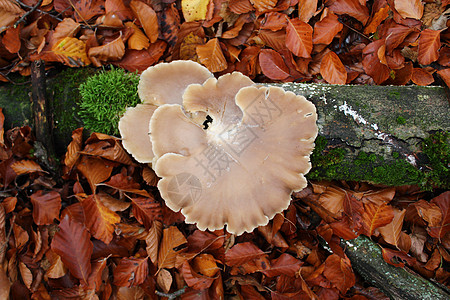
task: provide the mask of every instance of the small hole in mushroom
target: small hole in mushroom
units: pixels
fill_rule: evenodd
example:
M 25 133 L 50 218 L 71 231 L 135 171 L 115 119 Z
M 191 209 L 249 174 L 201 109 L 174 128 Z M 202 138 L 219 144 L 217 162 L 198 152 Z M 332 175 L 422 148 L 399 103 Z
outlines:
M 309 113 L 305 114 L 305 117 L 309 117 L 313 115 L 313 113 Z
M 206 119 L 203 123 L 204 128 L 203 128 L 204 130 L 208 129 L 210 123 L 211 125 L 213 121 L 213 119 L 208 115 L 207 114 Z

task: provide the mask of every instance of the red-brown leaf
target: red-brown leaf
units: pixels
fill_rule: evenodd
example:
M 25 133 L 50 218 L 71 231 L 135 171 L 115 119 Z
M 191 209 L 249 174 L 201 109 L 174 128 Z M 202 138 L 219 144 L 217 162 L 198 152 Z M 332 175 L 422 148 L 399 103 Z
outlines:
M 273 277 L 278 276 L 284 274 L 291 277 L 295 277 L 295 275 L 299 270 L 303 263 L 301 261 L 286 253 L 282 253 L 280 257 L 271 261 L 271 265 L 268 269 L 261 271 L 264 274 L 269 277 Z
M 422 0 L 394 0 L 394 6 L 398 13 L 404 18 L 411 18 L 419 20 L 422 18 L 424 7 L 421 1 Z
M 447 68 L 437 71 L 438 75 L 443 79 L 447 86 L 448 87 L 450 87 L 450 68 Z
M 418 48 L 418 59 L 419 63 L 423 65 L 427 65 L 435 61 L 440 57 L 438 51 L 441 45 L 440 38 L 440 31 L 433 30 L 429 29 L 426 29 L 421 32 L 419 39 Z
M 112 63 L 131 72 L 136 72 L 141 73 L 145 70 L 150 66 L 154 64 L 160 59 L 164 52 L 167 46 L 166 42 L 159 40 L 154 43 L 150 45 L 148 49 L 138 50 L 126 49 L 124 57 L 120 60 Z
M 1 41 L 7 50 L 11 53 L 16 53 L 20 50 L 21 44 L 20 38 L 19 35 L 21 27 L 19 26 L 15 28 L 13 27 L 8 28 L 5 32 Z
M 163 233 L 163 237 L 160 246 L 158 256 L 158 269 L 167 268 L 173 268 L 175 265 L 175 260 L 177 255 L 181 250 L 173 250 L 176 248 L 186 243 L 187 241 L 183 234 L 179 231 L 177 227 L 173 226 L 169 226 L 171 227 L 164 229 Z
M 434 79 L 432 74 L 421 68 L 414 68 L 412 74 L 411 80 L 416 84 L 421 86 L 425 86 L 429 85 L 434 82 Z
M 259 55 L 259 60 L 261 69 L 264 75 L 273 80 L 285 80 L 290 77 L 289 70 L 284 61 L 281 55 L 277 52 L 273 50 L 269 49 L 262 49 Z
M 325 268 L 323 273 L 326 278 L 344 295 L 355 283 L 355 275 L 351 267 L 350 261 L 348 258 L 342 259 L 337 254 L 332 254 L 326 259 L 325 264 Z
M 93 245 L 90 239 L 90 235 L 82 224 L 72 220 L 67 214 L 61 221 L 59 225 L 60 231 L 56 233 L 52 241 L 51 247 L 53 251 L 59 255 L 64 263 L 72 274 L 86 284 L 87 284 L 89 275 L 91 271 L 91 263 L 90 261 L 93 249 Z
M 125 258 L 121 259 L 119 263 L 113 272 L 114 280 L 114 284 L 118 286 L 128 287 L 137 286 L 144 282 L 148 274 L 148 258 L 132 258 Z
M 378 205 L 370 202 L 364 204 L 363 223 L 363 227 L 366 235 L 370 237 L 373 233 L 376 228 L 384 226 L 388 224 L 392 221 L 394 217 L 394 213 L 392 207 L 386 204 Z
M 129 198 L 132 202 L 132 212 L 134 216 L 138 222 L 144 225 L 148 230 L 152 225 L 153 220 L 162 220 L 162 213 L 161 204 L 157 201 L 151 196 L 149 197 L 145 197 Z
M 309 21 L 316 11 L 318 2 L 317 0 L 299 0 L 298 3 L 298 11 L 299 19 L 304 22 L 309 22 Z
M 337 54 L 330 50 L 323 58 L 320 67 L 320 73 L 327 82 L 331 84 L 345 84 L 347 79 L 347 72 L 344 65 L 342 63 Z
M 96 157 L 83 156 L 81 160 L 77 165 L 78 170 L 85 176 L 89 183 L 91 187 L 92 192 L 95 192 L 97 184 L 102 182 L 109 178 L 111 174 L 113 168 L 111 163 Z
M 44 171 L 40 166 L 39 164 L 32 160 L 22 160 L 18 161 L 15 161 L 12 165 L 11 163 L 11 167 L 17 175 L 28 174 L 28 173 L 39 172 L 44 172 Z
M 339 21 L 337 15 L 330 12 L 327 16 L 314 25 L 313 44 L 324 44 L 329 45 L 338 33 L 342 30 L 343 26 Z
M 53 223 L 54 219 L 58 219 L 59 214 L 61 207 L 61 198 L 59 193 L 55 191 L 51 191 L 46 194 L 43 190 L 39 190 L 31 195 L 30 199 L 33 206 L 33 218 L 34 222 L 38 225 L 47 225 Z
M 288 24 L 286 28 L 286 45 L 291 52 L 296 56 L 306 58 L 310 58 L 313 45 L 312 40 L 312 35 L 313 31 L 312 27 L 308 24 L 298 19 L 288 19 Z
M 329 5 L 329 9 L 336 14 L 346 14 L 353 17 L 358 20 L 365 25 L 369 18 L 369 12 L 367 7 L 362 5 L 359 0 L 330 0 L 332 1 L 327 1 L 327 5 Z
M 115 213 L 109 209 L 102 203 L 97 195 L 90 195 L 81 202 L 84 211 L 85 219 L 85 223 L 89 230 L 95 238 L 101 240 L 106 244 L 110 243 L 113 237 L 114 229 L 113 225 L 120 222 L 120 216 Z
M 406 210 L 401 211 L 397 209 L 393 209 L 394 215 L 394 217 L 392 221 L 388 224 L 382 227 L 379 227 L 378 229 L 386 242 L 397 247 L 399 246 L 399 242 L 403 223 L 404 215 L 405 217 Z
M 67 148 L 67 152 L 64 160 L 64 164 L 70 169 L 74 166 L 79 157 L 79 153 L 77 152 L 81 151 L 82 147 L 82 138 L 83 128 L 78 128 L 72 132 L 72 140 L 70 143 Z
M 250 242 L 245 242 L 237 244 L 227 251 L 225 255 L 225 263 L 229 266 L 239 266 L 247 262 L 265 255 L 263 251 L 254 244 Z
M 432 237 L 441 239 L 442 238 L 450 231 L 450 191 L 447 191 L 436 197 L 432 199 L 431 203 L 438 205 L 441 210 L 442 214 L 442 218 L 441 225 L 437 227 L 435 227 L 429 228 L 429 233 Z
M 201 290 L 207 289 L 210 287 L 214 280 L 214 279 L 215 278 L 202 275 L 194 271 L 192 267 L 190 265 L 188 261 L 185 261 L 182 266 L 181 269 L 181 273 L 183 276 L 183 278 L 188 286 L 194 288 L 192 289 Z

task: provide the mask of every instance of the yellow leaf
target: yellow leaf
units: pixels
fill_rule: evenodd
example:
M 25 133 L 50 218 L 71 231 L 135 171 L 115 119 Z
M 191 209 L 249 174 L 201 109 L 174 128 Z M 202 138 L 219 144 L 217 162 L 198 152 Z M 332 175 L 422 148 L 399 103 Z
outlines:
M 84 42 L 75 38 L 70 37 L 66 37 L 60 41 L 53 46 L 52 50 L 55 54 L 60 56 L 66 64 L 70 65 L 74 65 L 73 61 L 79 61 L 82 65 L 86 65 L 90 64 L 90 60 L 88 58 L 86 54 L 86 46 Z
M 210 1 L 211 0 L 182 0 L 181 2 L 183 15 L 186 21 L 187 22 L 191 22 L 201 20 L 205 20 L 207 12 L 208 5 Z

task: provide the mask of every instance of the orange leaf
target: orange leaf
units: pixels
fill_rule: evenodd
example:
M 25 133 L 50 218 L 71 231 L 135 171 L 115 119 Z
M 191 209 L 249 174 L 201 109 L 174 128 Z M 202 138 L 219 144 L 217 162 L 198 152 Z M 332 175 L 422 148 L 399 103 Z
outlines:
M 155 43 L 158 38 L 158 30 L 159 32 L 158 19 L 156 13 L 151 7 L 143 2 L 135 0 L 130 1 L 130 7 L 135 15 L 137 16 L 145 32 L 151 43 Z
M 74 166 L 78 159 L 80 155 L 79 156 L 79 151 L 81 151 L 82 145 L 82 138 L 83 128 L 78 128 L 72 132 L 72 140 L 68 146 L 66 155 L 65 156 L 64 163 L 70 170 Z
M 113 64 L 125 69 L 131 72 L 136 72 L 141 73 L 145 70 L 150 66 L 156 63 L 164 53 L 167 46 L 166 42 L 158 40 L 158 41 L 150 45 L 147 50 L 137 50 L 127 49 L 123 58 L 119 61 L 112 62 Z
M 414 265 L 414 264 L 416 260 L 403 251 L 394 250 L 386 248 L 382 248 L 382 255 L 385 261 L 390 264 L 396 267 L 404 267 L 404 262 L 406 262 L 410 265 Z M 398 262 L 393 261 L 394 257 Z
M 61 221 L 59 225 L 60 231 L 55 234 L 51 244 L 51 249 L 60 256 L 63 262 L 68 268 L 72 275 L 79 279 L 87 285 L 89 275 L 91 271 L 91 265 L 90 261 L 93 250 L 93 245 L 90 239 L 90 235 L 82 224 L 76 221 L 73 221 L 67 214 Z
M 180 232 L 176 226 L 171 226 L 168 228 L 164 229 L 163 233 L 163 237 L 160 246 L 158 256 L 158 269 L 167 268 L 173 268 L 175 265 L 176 256 L 181 250 L 176 251 L 174 249 L 186 243 L 187 241 L 183 234 Z
M 403 42 L 408 35 L 415 31 L 415 29 L 410 27 L 397 24 L 393 23 L 395 24 L 390 25 L 386 33 L 387 37 L 386 38 L 386 50 L 388 54 L 391 54 L 393 50 L 403 43 Z
M 105 12 L 108 13 L 113 13 L 121 19 L 122 21 L 126 20 L 130 20 L 134 17 L 132 12 L 128 6 L 126 6 L 123 0 L 106 0 L 105 3 Z
M 204 253 L 195 257 L 192 261 L 192 269 L 196 272 L 205 276 L 210 277 L 214 277 L 220 269 L 217 265 L 215 258 L 210 254 Z
M 440 57 L 438 51 L 441 45 L 440 38 L 440 31 L 433 30 L 429 29 L 426 29 L 421 32 L 419 39 L 418 48 L 418 62 L 423 65 L 427 65 L 435 61 Z
M 284 274 L 291 277 L 295 277 L 296 273 L 300 270 L 301 265 L 303 264 L 301 261 L 286 253 L 282 253 L 280 257 L 271 261 L 271 265 L 268 269 L 260 271 L 264 274 L 269 277 L 275 277 Z
M 273 9 L 276 5 L 278 1 L 276 0 L 250 0 L 250 1 L 253 5 L 257 11 L 263 13 L 263 12 L 267 12 Z
M 124 192 L 136 194 L 146 197 L 151 197 L 151 195 L 145 190 L 141 190 L 140 188 L 140 184 L 134 181 L 132 177 L 126 176 L 126 175 L 122 173 L 118 173 L 118 174 L 111 176 L 110 180 L 101 185 L 103 185 L 110 187 L 111 187 L 122 192 Z
M 73 20 L 72 18 L 64 18 L 63 21 L 59 22 L 54 31 L 52 38 L 53 39 L 57 42 L 61 39 L 65 38 L 66 37 L 74 37 L 81 27 L 81 25 Z
M 330 51 L 323 57 L 321 62 L 320 69 L 320 73 L 327 82 L 331 84 L 345 84 L 347 79 L 347 72 L 344 66 L 337 55 L 337 54 L 332 51 Z
M 421 68 L 414 68 L 413 71 L 411 79 L 414 83 L 421 86 L 425 86 L 429 85 L 434 82 L 434 79 L 432 74 Z
M 158 251 L 159 246 L 160 242 L 163 232 L 163 225 L 160 221 L 156 220 L 154 220 L 151 227 L 148 232 L 146 239 L 145 239 L 147 247 L 146 248 L 147 253 L 150 259 L 154 265 L 157 265 Z
M 438 75 L 443 79 L 447 86 L 448 87 L 450 87 L 450 68 L 444 68 L 446 69 L 442 69 L 438 71 L 437 70 Z
M 16 28 L 12 27 L 8 28 L 3 36 L 2 40 L 1 40 L 6 49 L 11 53 L 16 53 L 20 50 L 21 44 L 21 42 L 19 36 L 20 30 L 20 26 L 16 27 Z
M 110 177 L 113 168 L 110 162 L 108 162 L 99 158 L 93 157 L 82 156 L 81 160 L 77 165 L 77 169 L 85 176 L 89 183 L 92 191 L 94 193 L 96 189 L 96 185 L 104 181 Z
M 31 195 L 30 199 L 33 206 L 33 218 L 34 222 L 38 225 L 48 225 L 53 223 L 54 219 L 58 219 L 59 214 L 61 207 L 61 198 L 59 193 L 55 191 L 51 191 L 45 194 L 43 190 L 39 190 Z
M 368 75 L 372 77 L 377 84 L 381 84 L 389 78 L 390 74 L 389 68 L 385 65 L 381 63 L 378 54 L 380 47 L 384 45 L 385 41 L 383 40 L 378 40 L 371 43 L 366 46 L 363 51 L 364 58 L 362 63 L 365 71 Z
M 85 23 L 94 17 L 98 15 L 104 14 L 104 1 L 102 0 L 78 0 L 80 1 L 76 1 L 71 4 L 74 7 L 75 11 L 75 19 L 79 22 L 83 21 Z
M 125 53 L 125 46 L 121 37 L 120 35 L 119 37 L 112 41 L 108 43 L 101 46 L 93 47 L 89 49 L 88 53 L 88 57 L 97 59 L 101 61 L 117 60 L 122 58 Z
M 70 66 L 80 66 L 89 65 L 90 61 L 86 54 L 86 46 L 84 42 L 75 38 L 70 37 L 66 37 L 61 40 L 53 45 L 52 51 L 56 56 L 57 60 Z
M 115 213 L 109 209 L 102 203 L 97 195 L 91 195 L 81 201 L 85 216 L 85 223 L 92 235 L 97 239 L 101 240 L 106 244 L 110 243 L 113 237 L 114 229 L 113 225 L 120 222 L 120 216 Z
M 273 50 L 269 49 L 262 49 L 259 55 L 259 61 L 261 69 L 264 75 L 273 80 L 284 80 L 290 77 L 289 70 L 284 61 L 281 55 L 277 52 Z
M 314 29 L 313 42 L 315 44 L 324 44 L 329 45 L 338 33 L 342 30 L 343 26 L 338 20 L 337 14 L 329 13 L 326 17 L 321 20 L 314 25 Z
M 228 3 L 228 7 L 230 10 L 231 11 L 236 14 L 243 14 L 255 10 L 249 0 L 230 0 Z
M 146 49 L 150 46 L 149 39 L 145 35 L 134 23 L 130 22 L 126 22 L 125 25 L 127 27 L 133 28 L 134 32 L 133 33 L 128 39 L 127 42 L 129 50 L 130 49 L 139 50 Z
M 388 204 L 377 205 L 371 202 L 364 203 L 363 223 L 363 227 L 366 235 L 370 237 L 373 233 L 376 228 L 384 226 L 388 224 L 392 221 L 394 217 L 394 213 L 392 207 L 387 205 Z
M 265 255 L 263 251 L 254 244 L 250 242 L 240 243 L 235 245 L 225 253 L 225 265 L 237 267 L 250 261 L 258 258 Z
M 327 5 L 329 5 L 329 9 L 336 14 L 343 15 L 341 14 L 346 14 L 353 17 L 359 21 L 364 25 L 366 24 L 369 18 L 369 12 L 367 7 L 362 5 L 359 0 L 330 0 L 332 1 L 327 1 Z
M 265 20 L 261 27 L 261 29 L 276 31 L 286 27 L 287 25 L 287 19 L 285 14 L 277 12 L 270 12 L 265 15 Z
M 138 221 L 139 223 L 144 225 L 148 230 L 152 226 L 152 222 L 156 219 L 162 219 L 162 213 L 161 204 L 155 200 L 153 196 L 148 197 L 142 197 L 134 198 L 128 197 L 132 202 L 132 212 L 134 216 Z
M 114 280 L 114 284 L 118 286 L 128 287 L 137 286 L 143 283 L 148 275 L 148 261 L 146 257 L 144 258 L 125 258 L 121 259 L 119 263 L 113 272 Z
M 223 54 L 218 38 L 214 38 L 209 41 L 204 45 L 199 45 L 196 50 L 200 62 L 212 72 L 219 72 L 224 70 L 228 67 L 227 62 Z
M 384 7 L 374 13 L 373 17 L 369 23 L 365 28 L 364 30 L 364 34 L 371 34 L 376 32 L 377 31 L 377 27 L 389 16 L 390 8 L 387 4 Z
M 315 13 L 317 9 L 318 0 L 299 0 L 298 3 L 298 11 L 299 19 L 304 22 L 308 22 Z
M 194 271 L 192 267 L 190 266 L 188 261 L 185 261 L 182 266 L 181 269 L 181 273 L 183 276 L 183 278 L 188 286 L 191 287 L 196 290 L 204 290 L 209 288 L 215 279 L 213 278 L 201 275 Z
M 288 24 L 286 30 L 286 45 L 291 52 L 298 57 L 309 58 L 313 47 L 312 38 L 313 29 L 310 25 L 298 19 L 288 19 Z
M 28 174 L 28 173 L 39 172 L 45 172 L 40 166 L 39 164 L 32 160 L 22 160 L 20 161 L 15 161 L 12 165 L 11 163 L 11 167 L 17 175 Z
M 0 0 L 0 32 L 5 29 L 16 21 L 18 17 L 25 13 L 16 3 L 8 0 Z
M 379 227 L 378 230 L 381 234 L 386 242 L 397 247 L 399 246 L 399 242 L 402 228 L 403 224 L 403 220 L 406 212 L 406 210 L 393 209 L 394 215 L 393 221 L 383 227 Z
M 344 259 L 335 254 L 333 254 L 328 257 L 324 263 L 325 267 L 323 274 L 343 295 L 355 284 L 355 274 L 354 274 L 351 266 L 350 261 L 347 257 Z
M 404 18 L 411 18 L 419 20 L 422 18 L 424 7 L 421 1 L 422 0 L 394 0 L 394 6 L 398 13 Z
M 447 191 L 432 199 L 431 203 L 438 205 L 441 210 L 442 214 L 442 220 L 440 226 L 434 227 L 429 227 L 429 233 L 431 237 L 442 239 L 450 230 L 450 191 Z
M 33 276 L 30 270 L 23 262 L 19 262 L 19 268 L 20 274 L 25 285 L 28 289 L 30 289 L 33 282 Z

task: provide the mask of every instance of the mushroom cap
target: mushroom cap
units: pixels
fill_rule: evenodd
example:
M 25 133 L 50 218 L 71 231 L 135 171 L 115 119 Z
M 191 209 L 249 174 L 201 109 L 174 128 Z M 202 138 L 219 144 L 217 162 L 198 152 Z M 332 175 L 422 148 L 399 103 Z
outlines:
M 180 60 L 167 63 L 161 63 L 147 69 L 141 75 L 138 87 L 138 94 L 143 103 L 150 103 L 155 105 L 172 104 L 176 103 L 181 104 L 184 91 L 188 85 L 196 83 L 201 84 L 214 75 L 208 69 L 193 61 L 187 60 Z
M 159 105 L 171 103 L 182 104 L 182 96 L 186 88 L 191 84 L 200 84 L 214 75 L 208 69 L 192 61 L 174 61 L 169 63 L 163 63 L 150 67 L 142 73 L 138 87 L 139 96 L 143 104 L 139 104 L 133 108 L 128 108 L 122 117 L 119 122 L 119 131 L 121 135 L 124 148 L 140 163 L 151 163 L 154 157 L 150 137 L 149 123 L 153 113 Z M 197 122 L 203 122 L 205 115 L 197 114 Z
M 222 97 L 210 97 L 210 103 L 205 102 L 206 97 L 200 96 L 211 94 L 211 78 L 201 88 L 197 86 L 188 86 L 184 96 L 185 109 L 189 112 L 203 111 L 213 116 L 213 123 L 205 130 L 185 113 L 180 105 L 163 105 L 156 110 L 150 122 L 153 144 L 153 151 L 158 158 L 154 166 L 155 172 L 162 178 L 157 185 L 168 207 L 175 211 L 181 211 L 186 218 L 186 223 L 196 223 L 200 230 L 214 230 L 222 228 L 227 224 L 227 232 L 238 234 L 251 231 L 258 226 L 265 225 L 275 215 L 288 207 L 291 193 L 302 189 L 307 185 L 305 175 L 311 167 L 309 157 L 314 147 L 314 140 L 317 135 L 316 116 L 315 106 L 303 97 L 276 87 L 259 87 L 253 86 L 241 87 L 231 102 L 228 94 Z M 237 113 L 233 105 L 239 107 L 240 113 Z M 234 82 L 234 75 L 226 81 Z M 215 86 L 222 84 L 220 77 Z M 216 94 L 224 90 L 223 85 Z M 239 118 L 233 118 L 236 114 Z

